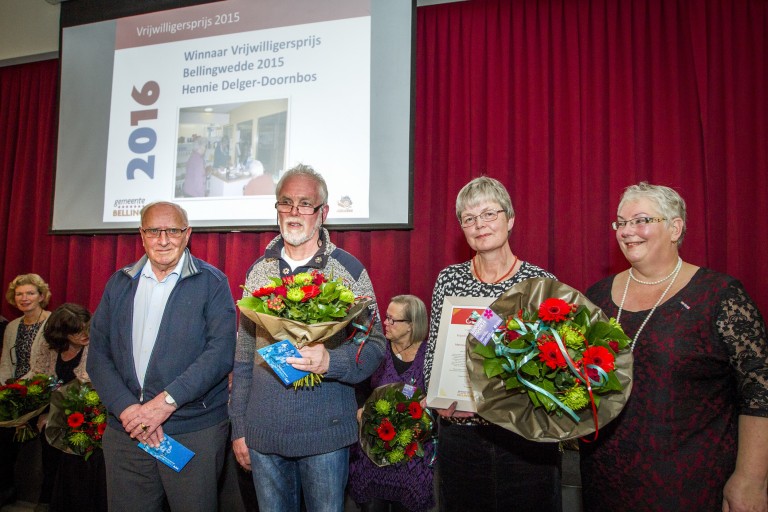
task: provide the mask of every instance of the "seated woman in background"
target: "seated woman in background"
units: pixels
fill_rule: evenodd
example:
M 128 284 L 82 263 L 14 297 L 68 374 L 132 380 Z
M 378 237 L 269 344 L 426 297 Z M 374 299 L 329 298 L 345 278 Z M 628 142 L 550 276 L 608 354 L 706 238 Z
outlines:
M 376 512 L 425 511 L 431 509 L 434 505 L 432 468 L 427 464 L 432 450 L 425 447 L 425 457 L 412 460 L 406 463 L 381 467 L 376 466 L 362 451 L 358 445 L 350 453 L 349 494 L 364 512 Z M 426 346 L 423 342 L 427 335 L 428 325 L 426 309 L 422 300 L 412 295 L 401 295 L 393 298 L 388 306 L 384 322 L 385 334 L 390 343 L 383 362 L 370 378 L 371 387 L 375 388 L 387 384 L 401 382 L 414 385 L 426 393 L 423 375 L 423 365 Z M 358 420 L 362 412 L 359 408 Z
M 43 470 L 44 476 L 40 500 L 41 504 L 50 503 L 50 511 L 71 511 L 86 512 L 107 510 L 105 473 L 101 450 L 95 451 L 86 463 L 81 456 L 64 453 L 49 445 L 42 434 Z M 88 351 L 90 312 L 82 306 L 74 303 L 65 303 L 56 309 L 50 316 L 44 330 L 45 341 L 33 355 L 29 376 L 39 373 L 54 375 L 64 384 L 77 379 L 81 382 L 88 382 L 89 378 L 86 372 L 86 364 Z M 45 414 L 39 418 L 38 425 L 42 433 L 49 416 Z M 37 509 L 46 510 L 44 505 Z

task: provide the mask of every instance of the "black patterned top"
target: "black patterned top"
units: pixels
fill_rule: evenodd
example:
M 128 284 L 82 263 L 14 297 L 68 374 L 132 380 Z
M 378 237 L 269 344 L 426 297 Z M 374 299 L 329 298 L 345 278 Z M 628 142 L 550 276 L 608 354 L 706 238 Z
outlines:
M 31 354 L 32 345 L 37 334 L 43 322 L 39 321 L 34 324 L 28 325 L 22 321 L 19 325 L 18 331 L 14 348 L 16 363 L 14 374 L 14 378 L 19 379 L 29 372 L 30 368 Z
M 768 343 L 765 326 L 759 311 L 738 281 L 726 275 L 702 268 L 698 270 L 689 283 L 655 311 L 643 330 L 634 350 L 633 389 L 628 402 L 619 417 L 600 430 L 595 443 L 580 443 L 584 507 L 592 512 L 621 510 L 630 504 L 633 511 L 720 511 L 723 486 L 734 470 L 737 451 L 738 415 L 768 416 Z M 615 317 L 618 309 L 611 296 L 613 276 L 599 282 L 588 290 L 587 296 L 609 316 Z M 622 312 L 622 325 L 628 336 L 633 337 L 649 312 Z
M 498 297 L 515 284 L 531 278 L 542 277 L 556 279 L 554 275 L 537 266 L 523 261 L 518 271 L 507 279 L 498 283 L 486 283 L 479 280 L 474 276 L 471 270 L 471 262 L 467 261 L 447 267 L 440 272 L 433 290 L 431 306 L 431 316 L 428 343 L 424 366 L 424 376 L 426 385 L 428 386 L 431 373 L 444 300 L 448 296 L 471 297 Z M 468 419 L 460 418 L 450 418 L 449 421 L 462 424 L 489 424 L 486 420 L 476 416 Z

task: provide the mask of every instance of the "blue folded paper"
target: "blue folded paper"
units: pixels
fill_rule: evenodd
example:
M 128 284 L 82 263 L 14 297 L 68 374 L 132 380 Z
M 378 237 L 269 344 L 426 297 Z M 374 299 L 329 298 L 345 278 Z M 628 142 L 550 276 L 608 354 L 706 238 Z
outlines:
M 287 340 L 283 340 L 257 350 L 258 352 L 269 365 L 284 384 L 289 385 L 307 375 L 308 372 L 296 369 L 285 361 L 286 357 L 293 357 L 300 358 L 302 357 L 298 350 Z
M 195 453 L 166 434 L 165 433 L 164 438 L 159 447 L 155 448 L 143 443 L 138 443 L 139 447 L 177 472 L 180 472 L 189 461 L 195 454 Z

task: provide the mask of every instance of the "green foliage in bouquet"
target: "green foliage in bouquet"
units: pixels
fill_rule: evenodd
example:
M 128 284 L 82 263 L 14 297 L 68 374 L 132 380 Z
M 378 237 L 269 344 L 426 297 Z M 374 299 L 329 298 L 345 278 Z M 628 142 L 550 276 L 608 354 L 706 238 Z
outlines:
M 495 377 L 502 379 L 506 389 L 515 392 L 526 393 L 535 407 L 543 407 L 547 412 L 561 415 L 565 412 L 578 423 L 579 419 L 574 412 L 591 406 L 599 407 L 600 395 L 623 390 L 615 372 L 614 364 L 617 353 L 628 349 L 630 341 L 616 320 L 590 322 L 590 314 L 585 306 L 578 306 L 557 298 L 548 298 L 534 311 L 521 310 L 511 316 L 495 331 L 487 345 L 477 344 L 473 351 L 484 357 L 483 368 L 488 379 Z
M 52 376 L 41 374 L 37 374 L 29 378 L 16 380 L 0 387 L 0 427 L 17 427 L 14 440 L 21 442 L 34 438 L 37 434 L 36 430 L 27 423 L 42 412 L 49 403 L 51 393 L 60 383 Z
M 429 412 L 421 407 L 419 402 L 425 395 L 417 387 L 411 398 L 403 394 L 403 383 L 384 385 L 376 389 L 363 408 L 360 441 L 362 449 L 375 464 L 381 466 L 406 462 L 424 455 L 424 443 L 432 437 L 433 420 Z
M 257 312 L 310 324 L 337 321 L 344 318 L 355 300 L 355 295 L 343 282 L 341 278 L 328 280 L 321 272 L 314 271 L 283 277 L 270 277 L 270 285 L 251 292 L 251 296 L 238 301 L 238 306 L 247 308 Z

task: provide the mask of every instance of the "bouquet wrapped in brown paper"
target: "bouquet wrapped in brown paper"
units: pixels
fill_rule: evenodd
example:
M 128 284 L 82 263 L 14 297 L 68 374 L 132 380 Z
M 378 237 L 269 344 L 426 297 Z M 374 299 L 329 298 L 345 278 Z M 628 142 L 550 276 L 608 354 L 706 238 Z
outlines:
M 341 331 L 365 310 L 373 300 L 365 297 L 358 297 L 339 279 L 329 279 L 317 270 L 281 278 L 277 277 L 270 278 L 270 284 L 258 290 L 250 291 L 250 296 L 242 298 L 237 304 L 242 314 L 267 331 L 274 341 L 289 340 L 297 349 L 313 343 L 322 343 Z M 321 376 L 312 374 L 295 383 L 295 387 L 310 386 L 320 382 Z M 368 326 L 355 326 L 362 332 L 357 337 L 363 341 L 372 325 L 372 319 Z
M 51 395 L 49 416 L 45 431 L 46 439 L 50 445 L 66 453 L 80 455 L 88 460 L 93 453 L 102 448 L 102 438 L 107 425 L 107 411 L 98 394 L 88 382 L 82 383 L 76 379 L 55 390 Z
M 598 433 L 600 428 L 618 415 L 628 400 L 632 385 L 632 356 L 628 338 L 619 325 L 575 289 L 552 279 L 534 277 L 513 286 L 493 303 L 467 339 L 467 366 L 478 409 L 478 414 L 489 421 L 534 441 L 555 442 Z

